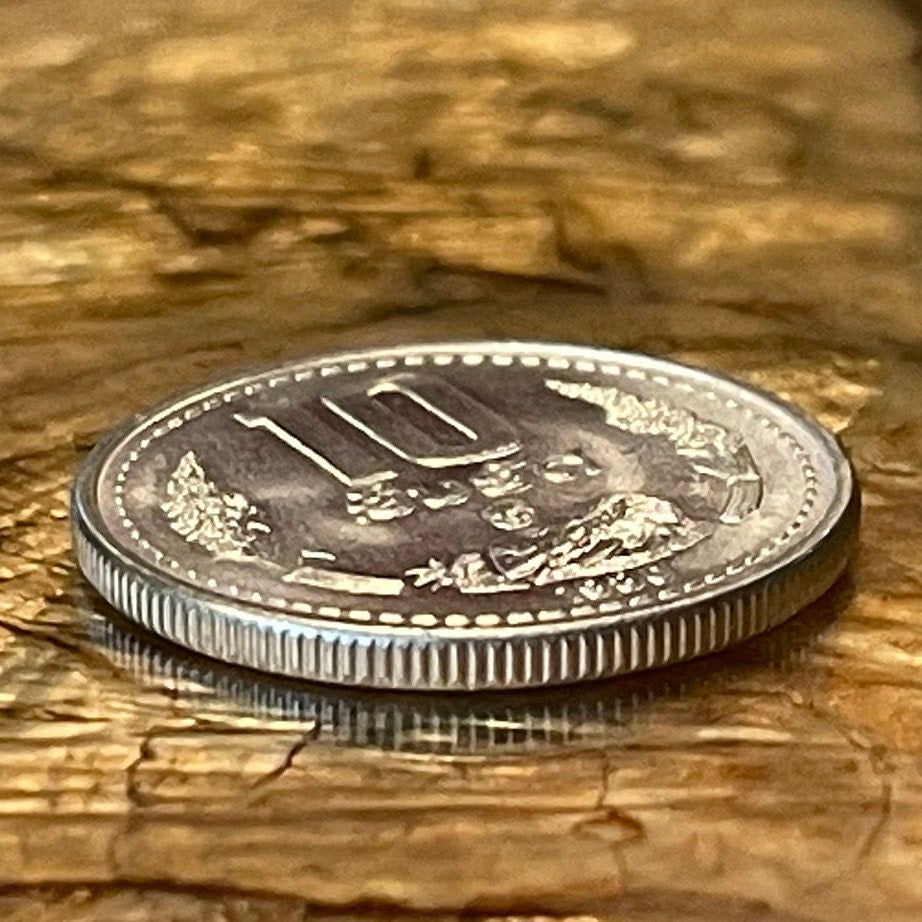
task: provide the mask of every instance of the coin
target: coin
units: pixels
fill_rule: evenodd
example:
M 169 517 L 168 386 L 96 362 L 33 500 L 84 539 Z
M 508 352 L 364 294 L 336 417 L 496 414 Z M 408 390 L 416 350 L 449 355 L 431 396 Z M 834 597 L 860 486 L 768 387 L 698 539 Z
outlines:
M 322 356 L 232 378 L 171 401 L 123 427 L 96 447 L 76 478 L 72 503 L 76 551 L 84 574 L 108 602 L 159 635 L 208 656 L 269 672 L 333 683 L 396 689 L 477 690 L 571 683 L 657 667 L 720 650 L 782 622 L 831 586 L 847 564 L 859 523 L 858 487 L 849 463 L 833 437 L 804 415 L 774 397 L 725 377 L 649 356 L 571 345 L 485 342 L 428 344 Z

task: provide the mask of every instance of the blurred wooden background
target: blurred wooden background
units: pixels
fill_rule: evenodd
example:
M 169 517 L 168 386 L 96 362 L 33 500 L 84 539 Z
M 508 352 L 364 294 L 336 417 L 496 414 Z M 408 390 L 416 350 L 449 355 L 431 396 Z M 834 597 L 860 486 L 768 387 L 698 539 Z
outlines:
M 801 922 L 922 919 L 922 198 L 922 76 L 916 3 L 857 0 L 6 0 L 0 3 L 0 917 L 18 922 L 251 922 L 358 919 Z M 327 697 L 324 711 L 267 709 L 271 687 L 150 652 L 108 653 L 92 630 L 101 607 L 75 572 L 67 526 L 67 487 L 78 459 L 103 429 L 171 392 L 237 365 L 353 344 L 467 335 L 558 338 L 643 349 L 730 372 L 773 389 L 815 413 L 849 445 L 865 489 L 864 543 L 849 581 L 780 635 L 668 674 L 532 702 L 490 704 L 467 718 L 485 744 L 461 757 L 425 721 L 398 747 L 390 736 L 339 734 L 334 725 L 377 703 Z

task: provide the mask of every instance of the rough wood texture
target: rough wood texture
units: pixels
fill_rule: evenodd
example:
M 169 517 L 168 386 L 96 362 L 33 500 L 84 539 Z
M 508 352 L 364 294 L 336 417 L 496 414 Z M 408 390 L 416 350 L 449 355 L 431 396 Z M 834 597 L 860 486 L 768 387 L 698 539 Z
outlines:
M 0 919 L 34 922 L 259 922 L 548 917 L 609 922 L 838 922 L 922 919 L 922 263 L 922 117 L 914 5 L 857 0 L 338 0 L 7 0 L 0 9 Z M 102 429 L 176 389 L 237 365 L 343 345 L 452 336 L 543 336 L 641 348 L 732 372 L 789 396 L 838 431 L 851 450 L 865 488 L 864 542 L 851 579 L 792 626 L 729 655 L 642 680 L 544 698 L 459 706 L 332 697 L 284 716 L 265 684 L 135 646 L 112 654 L 92 636 L 100 607 L 74 570 L 67 525 L 67 485 L 79 457 Z M 446 734 L 468 745 L 469 755 L 450 755 Z

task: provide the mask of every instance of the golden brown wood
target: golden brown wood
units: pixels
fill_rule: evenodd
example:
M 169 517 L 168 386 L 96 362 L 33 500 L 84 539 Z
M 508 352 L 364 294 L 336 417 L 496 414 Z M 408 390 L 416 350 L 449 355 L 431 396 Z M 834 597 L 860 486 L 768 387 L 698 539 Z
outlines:
M 373 917 L 548 917 L 609 922 L 919 920 L 922 916 L 922 208 L 922 115 L 914 5 L 859 0 L 558 0 L 258 0 L 6 0 L 0 14 L 0 919 L 51 922 L 364 920 Z M 460 759 L 337 744 L 313 720 L 275 717 L 184 676 L 142 675 L 87 634 L 92 611 L 102 609 L 75 572 L 67 529 L 67 485 L 82 452 L 106 426 L 166 395 L 236 365 L 337 346 L 461 335 L 561 338 L 646 349 L 727 371 L 774 389 L 820 416 L 850 447 L 866 493 L 862 549 L 850 580 L 789 628 L 725 656 L 630 684 L 567 693 L 574 711 L 624 701 L 618 720 L 584 721 L 577 738 Z M 567 723 L 550 713 L 551 737 Z

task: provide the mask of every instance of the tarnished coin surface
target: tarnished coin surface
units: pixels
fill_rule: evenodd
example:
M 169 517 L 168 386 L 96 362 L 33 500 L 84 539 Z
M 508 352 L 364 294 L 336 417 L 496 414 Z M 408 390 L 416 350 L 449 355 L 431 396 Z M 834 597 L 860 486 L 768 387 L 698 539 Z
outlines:
M 776 625 L 824 592 L 844 569 L 858 526 L 858 490 L 849 464 L 832 436 L 792 407 L 730 379 L 648 356 L 569 345 L 485 342 L 429 344 L 318 357 L 223 381 L 165 404 L 110 436 L 91 454 L 74 485 L 74 536 L 82 570 L 107 601 L 154 632 L 208 656 L 271 672 L 329 682 L 388 688 L 475 690 L 566 683 L 637 671 L 716 651 Z

